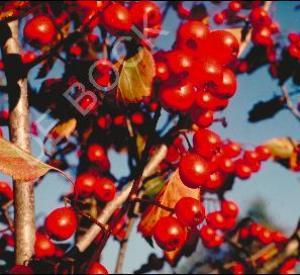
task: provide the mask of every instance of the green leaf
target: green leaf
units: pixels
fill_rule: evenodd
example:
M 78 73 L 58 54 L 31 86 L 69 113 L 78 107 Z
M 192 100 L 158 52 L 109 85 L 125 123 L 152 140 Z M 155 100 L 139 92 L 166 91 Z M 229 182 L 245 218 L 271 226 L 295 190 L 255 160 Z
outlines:
M 165 184 L 165 180 L 163 177 L 159 176 L 154 178 L 153 178 L 149 180 L 144 183 L 144 187 L 145 191 L 144 190 L 144 195 L 150 198 L 153 198 L 161 191 Z

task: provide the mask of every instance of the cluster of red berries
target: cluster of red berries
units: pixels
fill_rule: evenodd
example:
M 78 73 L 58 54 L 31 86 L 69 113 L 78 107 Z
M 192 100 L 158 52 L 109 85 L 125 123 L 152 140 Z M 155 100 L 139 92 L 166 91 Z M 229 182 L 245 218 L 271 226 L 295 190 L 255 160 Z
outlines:
M 226 8 L 220 12 L 215 14 L 213 18 L 214 22 L 218 25 L 223 24 L 228 20 L 235 17 L 242 9 L 243 8 L 243 4 L 242 1 L 229 1 Z
M 227 231 L 232 229 L 235 225 L 239 210 L 237 205 L 233 201 L 225 200 L 221 201 L 221 210 L 219 211 L 212 212 L 206 215 L 204 206 L 201 201 L 191 197 L 183 197 L 175 204 L 174 211 L 175 216 L 170 216 L 162 217 L 156 224 L 153 230 L 153 235 L 156 242 L 164 251 L 171 251 L 180 248 L 184 245 L 188 235 L 189 229 L 194 228 L 202 224 L 205 220 L 207 225 L 202 225 L 200 230 L 199 235 L 202 240 L 204 245 L 208 248 L 215 248 L 220 246 L 224 241 L 224 237 L 221 231 Z
M 182 182 L 187 186 L 191 188 L 203 188 L 208 191 L 213 192 L 218 191 L 223 185 L 229 175 L 234 175 L 244 180 L 250 178 L 251 174 L 259 171 L 261 166 L 261 162 L 265 161 L 271 157 L 270 151 L 265 146 L 258 146 L 253 151 L 249 150 L 245 150 L 242 155 L 242 148 L 238 143 L 231 141 L 223 142 L 218 134 L 208 129 L 200 129 L 194 134 L 193 141 L 193 148 L 182 157 L 179 163 L 179 171 Z
M 288 51 L 291 57 L 296 58 L 294 59 L 300 60 L 300 34 L 292 32 L 288 34 L 288 39 L 290 44 L 288 46 Z
M 235 94 L 237 86 L 236 76 L 229 66 L 236 60 L 239 49 L 239 44 L 234 35 L 227 31 L 221 30 L 210 31 L 206 25 L 198 21 L 194 21 L 190 20 L 179 26 L 175 43 L 172 50 L 167 52 L 160 51 L 155 54 L 156 66 L 156 79 L 159 86 L 158 93 L 162 106 L 171 112 L 190 113 L 193 120 L 199 127 L 207 127 L 211 125 L 213 121 L 214 112 L 226 108 L 231 97 Z
M 284 234 L 277 230 L 271 230 L 264 226 L 256 222 L 252 222 L 252 223 L 239 229 L 239 241 L 242 242 L 246 242 L 255 240 L 259 242 L 263 245 L 266 245 L 272 243 L 272 242 L 278 245 L 284 244 L 288 239 L 287 238 Z

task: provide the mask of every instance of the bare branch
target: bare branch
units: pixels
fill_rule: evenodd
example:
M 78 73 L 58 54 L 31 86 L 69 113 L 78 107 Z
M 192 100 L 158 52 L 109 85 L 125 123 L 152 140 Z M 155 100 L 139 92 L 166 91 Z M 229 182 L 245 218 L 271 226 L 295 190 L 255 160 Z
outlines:
M 288 108 L 295 117 L 300 121 L 300 113 L 296 107 L 294 105 L 291 99 L 287 88 L 284 85 L 280 87 L 281 89 L 281 91 L 286 102 L 286 104 Z

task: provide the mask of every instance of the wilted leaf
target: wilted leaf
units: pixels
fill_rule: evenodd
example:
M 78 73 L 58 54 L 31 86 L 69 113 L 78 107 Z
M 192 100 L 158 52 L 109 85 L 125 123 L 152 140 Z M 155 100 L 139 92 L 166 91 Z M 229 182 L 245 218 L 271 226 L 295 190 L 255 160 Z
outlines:
M 75 130 L 77 125 L 77 120 L 74 118 L 72 118 L 65 121 L 60 122 L 52 128 L 45 139 L 45 141 L 49 138 L 55 140 L 68 139 L 66 138 L 70 137 Z
M 117 92 L 117 98 L 122 101 L 126 103 L 135 103 L 140 102 L 144 99 L 142 98 L 151 96 L 152 92 L 152 81 L 155 75 L 155 63 L 152 55 L 148 49 L 142 48 L 137 54 L 124 61 L 122 67 L 120 74 Z
M 175 206 L 179 199 L 186 196 L 195 198 L 200 199 L 200 194 L 199 190 L 195 189 L 191 189 L 185 186 L 182 182 L 179 175 L 178 170 L 176 170 L 172 176 L 169 181 L 156 198 L 156 201 L 160 202 L 163 205 L 172 208 Z M 137 229 L 142 233 L 144 237 L 148 237 L 152 236 L 152 232 L 154 227 L 157 222 L 161 217 L 170 215 L 170 212 L 163 209 L 157 206 L 151 205 L 146 210 L 142 217 L 141 221 Z
M 295 149 L 295 146 L 297 146 L 297 142 L 288 137 L 285 137 L 281 138 L 275 138 L 268 141 L 264 143 L 264 147 L 265 146 L 271 151 L 272 155 L 275 159 L 289 159 L 292 155 Z
M 0 172 L 10 176 L 15 180 L 26 181 L 32 181 L 44 175 L 51 170 L 55 170 L 66 176 L 63 172 L 56 168 L 48 165 L 40 161 L 28 153 L 17 147 L 11 143 L 4 139 L 0 138 Z

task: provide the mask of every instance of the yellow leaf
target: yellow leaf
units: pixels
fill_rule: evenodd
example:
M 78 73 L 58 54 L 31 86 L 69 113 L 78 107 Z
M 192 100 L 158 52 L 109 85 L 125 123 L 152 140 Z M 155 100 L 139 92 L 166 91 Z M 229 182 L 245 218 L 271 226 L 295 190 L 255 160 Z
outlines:
M 295 145 L 298 143 L 296 141 L 291 139 L 287 137 L 282 137 L 284 138 L 275 138 L 268 141 L 263 144 L 265 146 L 271 151 L 272 156 L 276 159 L 289 159 L 292 155 L 295 149 Z
M 150 51 L 146 48 L 142 48 L 137 54 L 131 57 L 123 62 L 120 74 L 118 86 L 117 91 L 117 99 L 125 103 L 135 103 L 142 102 L 143 98 L 151 96 L 152 92 L 152 82 L 155 75 L 155 63 L 152 55 Z
M 60 122 L 51 129 L 47 136 L 47 138 L 51 138 L 56 140 L 58 139 L 62 139 L 70 137 L 71 135 L 75 130 L 77 125 L 77 120 L 74 118 L 68 119 L 70 120 Z
M 169 181 L 157 196 L 155 200 L 159 202 L 163 205 L 172 208 L 174 208 L 177 202 L 183 197 L 192 197 L 200 200 L 200 193 L 198 189 L 192 189 L 185 186 L 182 182 L 179 175 L 178 168 L 172 176 Z M 147 209 L 143 215 L 140 223 L 137 229 L 144 235 L 142 236 L 148 237 L 152 236 L 153 229 L 157 222 L 160 218 L 165 216 L 170 215 L 170 212 L 154 205 L 150 205 Z
M 15 180 L 24 181 L 32 181 L 44 175 L 51 170 L 55 170 L 59 172 L 65 176 L 69 181 L 69 179 L 63 172 L 56 168 L 46 164 L 40 161 L 28 153 L 4 139 L 0 137 L 0 172 L 10 176 Z

